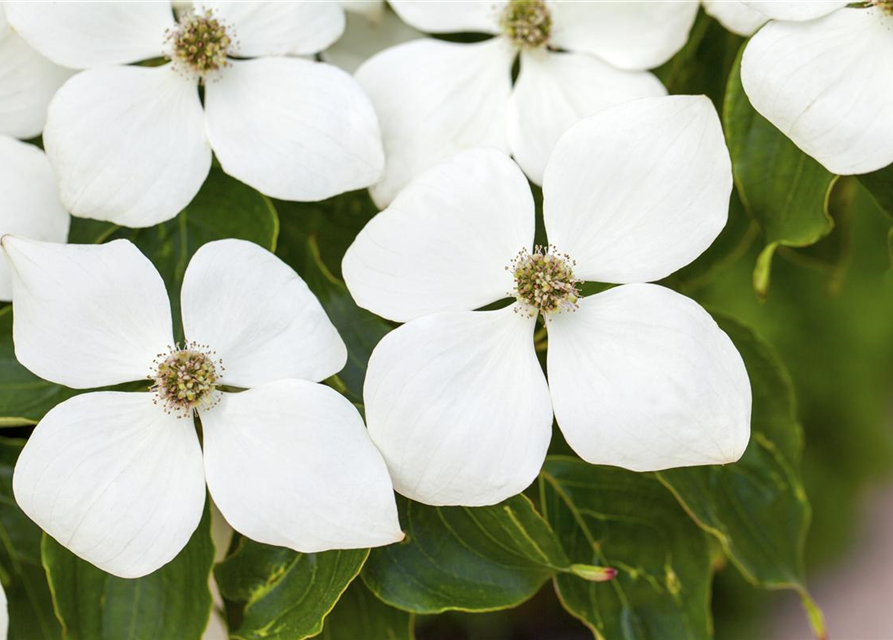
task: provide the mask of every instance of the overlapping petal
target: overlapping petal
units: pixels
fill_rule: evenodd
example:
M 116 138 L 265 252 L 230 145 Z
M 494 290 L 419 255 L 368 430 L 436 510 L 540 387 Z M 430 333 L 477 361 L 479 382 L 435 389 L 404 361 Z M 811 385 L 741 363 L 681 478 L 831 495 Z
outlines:
M 740 0 L 702 0 L 705 12 L 720 22 L 725 28 L 734 33 L 746 37 L 750 36 L 769 20 L 768 16 Z
M 318 301 L 294 270 L 268 251 L 249 241 L 228 239 L 208 243 L 197 250 L 187 268 L 182 285 L 181 302 L 184 331 L 188 340 L 208 345 L 223 362 L 225 369 L 221 377 L 224 383 L 241 387 L 250 387 L 284 378 L 297 378 L 316 381 L 329 377 L 343 368 L 347 358 L 346 347 Z
M 343 397 L 329 387 L 299 380 L 282 380 L 237 394 L 225 394 L 219 405 L 203 413 L 205 467 L 209 489 L 222 514 L 235 529 L 254 540 L 306 552 L 378 546 L 402 540 L 391 482 L 382 458 L 373 445 L 356 409 Z
M 751 390 L 743 360 L 728 337 L 696 302 L 658 285 L 636 284 L 621 286 L 582 300 L 576 312 L 556 315 L 549 326 L 548 376 L 557 422 L 570 446 L 584 459 L 592 463 L 619 466 L 638 471 L 650 471 L 683 466 L 731 463 L 742 455 L 750 438 Z
M 354 73 L 363 62 L 379 52 L 391 47 L 420 38 L 424 35 L 405 23 L 393 11 L 384 11 L 383 0 L 379 6 L 374 2 L 365 2 L 361 0 L 353 0 L 342 3 L 347 11 L 345 32 L 341 38 L 321 54 L 324 61 L 329 62 L 350 73 Z
M 846 175 L 867 173 L 889 165 L 893 159 L 893 70 L 887 62 L 893 57 L 893 18 L 876 8 L 864 9 L 847 8 L 822 18 L 808 22 L 772 22 L 762 29 L 747 45 L 741 63 L 742 84 L 754 108 L 777 127 L 799 147 L 834 173 Z
M 389 4 L 404 21 L 419 30 L 430 33 L 481 32 L 495 34 L 500 32 L 499 19 L 508 0 L 391 0 Z
M 505 297 L 513 288 L 512 273 L 506 269 L 519 250 L 532 248 L 534 233 L 534 203 L 525 177 L 508 156 L 494 149 L 475 149 L 462 152 L 432 168 L 412 181 L 388 208 L 370 221 L 345 254 L 342 269 L 347 285 L 358 304 L 384 317 L 402 322 L 440 311 L 475 309 Z
M 661 279 L 695 259 L 713 242 L 726 223 L 732 184 L 731 165 L 718 116 L 710 100 L 703 96 L 673 96 L 645 99 L 612 107 L 573 126 L 560 138 L 546 168 L 544 182 L 544 218 L 549 241 L 576 261 L 575 274 L 583 280 L 617 283 L 643 282 Z
M 540 50 L 522 53 L 520 72 L 509 102 L 508 137 L 513 156 L 533 182 L 541 184 L 546 163 L 561 134 L 583 117 L 593 114 L 607 107 L 641 98 L 666 95 L 666 90 L 657 78 L 648 72 L 619 70 L 591 55 L 555 53 Z
M 150 226 L 172 218 L 190 202 L 207 176 L 211 163 L 211 152 L 204 131 L 204 117 L 195 81 L 178 75 L 169 64 L 161 67 L 105 67 L 88 70 L 73 77 L 60 89 L 50 105 L 44 140 L 47 153 L 59 181 L 61 200 L 73 215 L 110 221 L 129 227 Z
M 829 14 L 849 4 L 849 0 L 740 0 L 746 5 L 772 19 L 788 21 L 809 21 Z
M 205 101 L 208 134 L 215 153 L 224 171 L 267 195 L 287 200 L 314 201 L 368 186 L 380 178 L 384 161 L 378 125 L 373 107 L 358 85 L 348 74 L 333 66 L 295 58 L 262 58 L 248 61 L 233 61 L 219 80 L 206 86 Z
M 3 237 L 3 245 L 12 275 L 15 350 L 18 361 L 41 378 L 75 388 L 91 388 L 143 379 L 149 376 L 158 353 L 173 343 L 170 307 L 164 283 L 150 261 L 127 240 L 118 240 L 102 245 L 70 245 L 40 242 L 7 235 Z
M 534 351 L 532 336 L 536 321 L 510 307 L 497 311 L 440 313 L 415 320 L 391 332 L 377 345 L 370 360 L 364 388 L 364 396 L 369 433 L 383 455 L 398 493 L 427 504 L 477 506 L 494 504 L 522 491 L 534 480 L 542 465 L 551 435 L 552 412 L 547 384 Z
M 151 393 L 100 392 L 80 395 L 59 404 L 46 415 L 30 437 L 17 462 L 12 484 L 18 506 L 37 524 L 70 551 L 107 572 L 120 577 L 135 578 L 153 572 L 174 558 L 188 541 L 201 519 L 205 497 L 205 487 L 200 446 L 191 420 L 170 416 L 154 404 Z
M 380 122 L 386 158 L 386 167 L 381 181 L 370 189 L 379 207 L 385 207 L 413 177 L 461 150 L 478 146 L 490 146 L 508 152 L 506 133 L 507 104 L 511 88 L 511 66 L 516 51 L 503 39 L 496 38 L 482 43 L 460 44 L 424 39 L 397 46 L 375 55 L 359 68 L 355 77 L 373 101 Z

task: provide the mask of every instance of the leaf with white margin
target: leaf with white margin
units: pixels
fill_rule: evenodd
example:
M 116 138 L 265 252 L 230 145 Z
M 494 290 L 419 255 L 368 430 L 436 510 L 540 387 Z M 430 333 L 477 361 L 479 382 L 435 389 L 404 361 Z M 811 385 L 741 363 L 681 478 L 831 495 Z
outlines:
M 184 332 L 187 340 L 210 346 L 225 367 L 220 376 L 221 383 L 239 387 L 252 387 L 286 378 L 319 381 L 341 371 L 347 358 L 346 347 L 318 301 L 295 271 L 269 251 L 251 242 L 235 239 L 225 239 L 208 243 L 199 248 L 191 258 L 182 282 L 181 303 Z
M 232 62 L 219 79 L 205 86 L 205 104 L 208 138 L 224 171 L 267 195 L 287 200 L 315 201 L 374 184 L 382 174 L 384 159 L 378 125 L 372 104 L 351 76 L 335 66 L 297 58 L 273 57 Z
M 0 235 L 13 234 L 37 240 L 64 243 L 68 236 L 70 217 L 59 201 L 55 180 L 49 163 L 44 154 L 38 147 L 0 135 L 0 166 L 5 167 L 0 174 Z M 12 287 L 8 264 L 5 259 L 0 262 L 0 300 L 12 300 Z
M 550 43 L 561 49 L 594 55 L 620 69 L 641 70 L 655 68 L 668 60 L 685 45 L 698 12 L 698 3 L 667 0 L 654 0 L 650 2 L 556 2 L 551 5 L 553 25 Z
M 572 565 L 548 524 L 525 495 L 517 495 L 497 505 L 479 508 L 426 506 L 402 498 L 398 500 L 401 519 L 408 537 L 400 544 L 373 550 L 361 574 L 365 585 L 384 602 L 401 609 L 418 613 L 438 613 L 449 610 L 488 611 L 515 607 L 533 596 L 546 581 L 558 573 L 568 573 L 591 568 Z M 568 579 L 583 583 L 583 578 L 569 575 Z
M 494 147 L 507 153 L 506 123 L 508 101 L 511 89 L 511 68 L 516 52 L 504 39 L 495 38 L 482 43 L 462 44 L 423 39 L 392 47 L 370 58 L 356 72 L 355 77 L 371 99 L 378 116 L 384 145 L 386 164 L 382 179 L 369 190 L 379 208 L 387 206 L 413 177 L 462 150 L 480 146 Z
M 747 44 L 741 62 L 741 83 L 754 108 L 803 150 L 830 171 L 840 175 L 863 174 L 882 168 L 893 162 L 893 120 L 889 116 L 893 108 L 893 71 L 887 63 L 893 56 L 893 18 L 877 7 L 867 9 L 847 8 L 811 22 L 772 22 L 758 32 Z
M 565 609 L 584 623 L 598 639 L 633 638 L 640 640 L 700 640 L 711 637 L 710 595 L 712 570 L 707 536 L 694 525 L 669 493 L 651 476 L 612 468 L 593 466 L 575 458 L 551 455 L 547 460 L 540 478 L 540 502 L 545 516 L 568 554 L 583 561 L 618 568 L 617 577 L 606 583 L 585 582 L 569 575 L 558 575 L 555 580 L 556 591 Z
M 739 321 L 720 315 L 717 320 L 743 357 L 753 383 L 753 411 L 751 443 L 741 460 L 734 465 L 660 471 L 657 478 L 669 488 L 698 525 L 719 540 L 728 556 L 749 582 L 757 586 L 772 589 L 792 589 L 800 595 L 818 637 L 824 637 L 824 627 L 821 614 L 805 589 L 803 554 L 811 513 L 799 470 L 803 444 L 802 428 L 798 421 L 792 380 L 772 347 Z
M 211 151 L 205 132 L 205 119 L 195 80 L 181 76 L 169 64 L 159 67 L 99 67 L 77 74 L 60 88 L 50 105 L 43 138 L 47 154 L 58 180 L 61 201 L 73 215 L 112 222 L 131 227 L 147 227 L 171 219 L 193 199 L 207 176 L 211 165 Z
M 832 13 L 849 4 L 849 0 L 739 0 L 745 5 L 769 18 L 786 21 L 810 21 Z
M 535 230 L 534 203 L 525 175 L 508 156 L 494 149 L 473 149 L 458 153 L 415 178 L 384 211 L 375 216 L 357 236 L 343 257 L 342 271 L 349 290 L 360 306 L 388 319 L 403 322 L 439 312 L 477 309 L 506 297 L 514 287 L 512 272 L 507 269 L 520 250 L 532 250 Z
M 598 112 L 608 107 L 642 98 L 666 95 L 666 90 L 659 80 L 651 73 L 618 69 L 591 55 L 534 50 L 521 53 L 520 73 L 514 85 L 509 104 L 508 137 L 513 156 L 532 182 L 541 185 L 546 164 L 555 145 L 563 133 L 582 118 Z
M 499 20 L 504 7 L 508 4 L 506 0 L 442 0 L 431 2 L 412 0 L 392 0 L 388 3 L 405 22 L 421 31 L 432 33 L 478 32 L 496 34 L 500 32 Z
M 41 528 L 75 554 L 107 572 L 123 578 L 143 577 L 169 562 L 182 550 L 199 524 L 205 499 L 205 486 L 201 450 L 192 421 L 166 414 L 150 393 L 97 392 L 79 395 L 56 406 L 43 418 L 30 437 L 16 465 L 12 486 L 19 505 Z
M 241 624 L 230 633 L 237 640 L 298 640 L 316 635 L 322 630 L 324 620 L 348 586 L 358 574 L 369 553 L 366 549 L 307 554 L 300 553 L 284 548 L 265 545 L 241 537 L 233 554 L 215 568 L 214 573 L 221 592 L 227 600 L 243 604 Z
M 66 640 L 119 640 L 123 638 L 138 638 L 142 640 L 200 640 L 207 623 L 212 601 L 208 586 L 214 556 L 207 505 L 202 520 L 182 552 L 168 564 L 149 575 L 136 579 L 124 579 L 109 575 L 78 558 L 48 536 L 44 536 L 41 549 L 47 580 L 51 587 L 57 615 L 64 625 Z
M 369 363 L 364 390 L 365 409 L 369 433 L 385 460 L 398 493 L 429 505 L 490 506 L 522 491 L 536 479 L 551 438 L 552 410 L 548 388 L 533 346 L 535 319 L 508 307 L 497 311 L 445 312 L 413 320 L 386 335 L 375 349 Z
M 75 388 L 91 388 L 146 379 L 160 351 L 173 344 L 169 301 L 163 281 L 149 260 L 130 242 L 120 240 L 102 245 L 70 245 L 40 242 L 6 235 L 1 241 L 13 275 L 14 324 L 13 329 L 16 357 L 28 369 L 43 379 Z
M 609 108 L 576 124 L 561 136 L 547 165 L 544 180 L 544 219 L 549 242 L 575 261 L 574 274 L 582 280 L 615 283 L 644 282 L 661 279 L 693 261 L 711 245 L 726 224 L 732 184 L 731 166 L 718 115 L 711 101 L 703 96 L 669 96 L 639 100 Z
M 728 336 L 720 330 L 708 313 L 694 301 L 659 285 L 635 284 L 622 286 L 582 299 L 576 312 L 558 314 L 550 319 L 547 364 L 550 390 L 557 422 L 570 447 L 589 463 L 617 466 L 636 471 L 649 471 L 686 466 L 731 463 L 741 458 L 750 437 L 751 389 L 744 363 Z
M 768 291 L 771 261 L 778 246 L 810 246 L 832 231 L 834 224 L 828 212 L 828 198 L 837 178 L 801 150 L 752 107 L 742 87 L 740 71 L 741 59 L 740 53 L 729 77 L 723 111 L 726 135 L 733 163 L 733 169 L 737 190 L 747 212 L 760 226 L 765 235 L 766 245 L 758 260 L 754 275 L 754 287 L 758 295 L 765 297 Z

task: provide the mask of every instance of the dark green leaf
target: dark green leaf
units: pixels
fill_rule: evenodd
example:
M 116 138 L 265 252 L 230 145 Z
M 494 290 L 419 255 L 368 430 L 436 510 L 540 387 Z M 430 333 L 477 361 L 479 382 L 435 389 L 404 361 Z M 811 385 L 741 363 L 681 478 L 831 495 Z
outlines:
M 653 476 L 614 468 L 590 465 L 576 458 L 558 456 L 548 458 L 540 477 L 541 501 L 544 513 L 569 554 L 596 565 L 615 567 L 619 573 L 611 582 L 585 582 L 563 574 L 556 577 L 556 588 L 564 607 L 588 626 L 598 638 L 700 640 L 712 634 L 709 601 L 712 571 L 706 535 L 694 525 L 674 499 Z
M 324 640 L 414 640 L 414 615 L 391 607 L 378 599 L 366 588 L 361 580 L 355 580 L 342 596 L 332 613 L 326 619 L 323 633 L 318 637 Z
M 893 218 L 893 164 L 887 167 L 871 173 L 858 176 L 859 180 L 871 194 L 880 209 Z
M 758 222 L 764 232 L 766 245 L 758 260 L 754 274 L 754 286 L 759 296 L 765 296 L 768 290 L 772 256 L 779 245 L 797 247 L 811 245 L 829 233 L 834 225 L 828 210 L 828 198 L 836 177 L 804 153 L 777 129 L 753 109 L 743 89 L 740 78 L 740 54 L 728 80 L 723 112 L 726 136 L 732 160 L 735 183 L 740 197 L 749 215 Z
M 447 610 L 486 611 L 513 607 L 528 599 L 555 573 L 571 571 L 570 564 L 549 526 L 522 494 L 494 506 L 477 508 L 427 506 L 398 497 L 400 521 L 407 538 L 400 543 L 372 550 L 362 575 L 367 586 L 383 601 L 401 609 L 422 613 L 439 613 Z
M 801 482 L 799 466 L 802 447 L 802 431 L 796 416 L 796 405 L 790 376 L 770 347 L 749 329 L 731 318 L 720 316 L 716 320 L 733 341 L 744 359 L 752 385 L 753 401 L 751 442 L 741 460 L 733 465 L 700 467 L 663 471 L 657 475 L 701 527 L 719 540 L 729 557 L 748 579 L 757 585 L 770 588 L 791 588 L 801 594 L 818 633 L 822 632 L 821 616 L 811 603 L 803 585 L 803 550 L 810 517 L 810 507 Z
M 307 554 L 299 553 L 288 549 L 257 543 L 243 537 L 232 555 L 216 567 L 215 574 L 221 592 L 228 600 L 244 604 L 240 624 L 231 632 L 233 637 L 246 640 L 265 639 L 278 640 L 298 640 L 316 635 L 322 630 L 324 620 L 345 590 L 358 574 L 368 554 L 366 549 Z
M 25 441 L 0 437 L 0 539 L 0 577 L 8 600 L 9 622 L 9 640 L 55 640 L 61 637 L 61 628 L 54 614 L 50 591 L 47 584 L 46 577 L 40 558 L 40 547 L 42 532 L 19 508 L 12 493 L 12 476 L 15 463 Z
M 214 550 L 210 534 L 210 517 L 207 504 L 201 523 L 187 545 L 173 561 L 151 574 L 140 579 L 122 579 L 108 574 L 77 557 L 45 534 L 42 545 L 42 559 L 52 591 L 56 611 L 64 627 L 66 640 L 199 640 L 208 621 L 212 602 L 208 584 L 214 556 Z

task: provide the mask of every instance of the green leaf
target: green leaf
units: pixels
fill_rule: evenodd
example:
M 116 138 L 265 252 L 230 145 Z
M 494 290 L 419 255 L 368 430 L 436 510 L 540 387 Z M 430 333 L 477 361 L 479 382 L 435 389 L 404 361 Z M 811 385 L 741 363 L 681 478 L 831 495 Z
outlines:
M 893 165 L 868 174 L 857 176 L 862 185 L 867 189 L 878 206 L 883 211 L 889 216 L 893 217 Z
M 298 640 L 316 635 L 323 630 L 323 621 L 338 601 L 341 595 L 358 574 L 368 554 L 367 549 L 305 554 L 284 548 L 261 544 L 242 537 L 234 552 L 214 569 L 217 583 L 223 596 L 233 602 L 244 603 L 240 625 L 231 632 L 232 637 L 241 639 Z
M 413 614 L 396 609 L 385 604 L 374 596 L 364 585 L 361 580 L 355 580 L 344 593 L 333 611 L 326 619 L 323 633 L 318 637 L 324 640 L 415 640 Z
M 673 498 L 653 476 L 609 467 L 594 466 L 572 457 L 557 456 L 548 458 L 540 477 L 541 502 L 544 513 L 569 554 L 593 564 L 613 567 L 618 570 L 617 578 L 609 582 L 584 582 L 562 574 L 555 578 L 556 590 L 566 609 L 590 628 L 597 638 L 700 640 L 712 635 L 709 601 L 712 572 L 707 536 L 693 524 Z
M 723 111 L 724 126 L 732 160 L 735 184 L 746 211 L 761 227 L 765 236 L 766 247 L 757 262 L 753 281 L 755 290 L 760 297 L 767 296 L 772 257 L 778 246 L 802 247 L 811 245 L 829 233 L 834 225 L 828 210 L 828 199 L 836 177 L 802 151 L 776 128 L 753 109 L 743 89 L 740 78 L 740 53 L 728 81 Z
M 751 382 L 753 397 L 751 442 L 741 460 L 733 465 L 685 468 L 658 472 L 658 477 L 674 494 L 696 523 L 719 540 L 729 558 L 754 585 L 774 589 L 792 589 L 801 594 L 818 636 L 824 633 L 820 613 L 813 605 L 803 585 L 803 549 L 810 519 L 810 506 L 802 485 L 799 468 L 803 440 L 801 427 L 797 419 L 793 384 L 787 371 L 769 346 L 744 325 L 728 317 L 716 316 L 718 323 L 733 341 L 744 359 Z
M 513 607 L 533 596 L 545 582 L 558 572 L 571 572 L 570 564 L 549 526 L 522 494 L 494 506 L 476 508 L 427 506 L 398 497 L 399 519 L 407 537 L 400 543 L 372 550 L 362 574 L 363 581 L 381 600 L 398 608 L 419 613 L 438 613 L 449 610 L 488 611 Z
M 8 640 L 55 640 L 61 637 L 62 629 L 55 617 L 50 593 L 40 558 L 40 547 L 42 532 L 18 507 L 12 492 L 12 476 L 15 463 L 25 441 L 0 437 L 0 539 L 0 578 L 8 600 L 9 624 Z
M 168 640 L 175 637 L 179 640 L 200 639 L 208 621 L 212 603 L 208 584 L 214 556 L 214 549 L 210 533 L 210 514 L 206 503 L 204 515 L 197 529 L 186 546 L 175 559 L 150 575 L 137 579 L 122 579 L 108 574 L 77 557 L 45 534 L 41 547 L 43 563 L 51 589 L 57 615 L 62 622 L 66 640 Z

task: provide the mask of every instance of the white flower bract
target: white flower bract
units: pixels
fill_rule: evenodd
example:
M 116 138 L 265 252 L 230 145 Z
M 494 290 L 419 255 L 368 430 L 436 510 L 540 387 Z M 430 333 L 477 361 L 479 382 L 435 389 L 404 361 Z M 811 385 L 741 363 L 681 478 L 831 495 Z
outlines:
M 156 391 L 133 392 L 103 391 L 80 394 L 54 407 L 38 424 L 19 457 L 13 476 L 13 490 L 19 506 L 40 527 L 75 554 L 114 575 L 130 578 L 146 575 L 168 562 L 184 547 L 201 519 L 207 489 L 231 527 L 254 540 L 307 552 L 383 545 L 401 539 L 393 490 L 385 464 L 369 438 L 357 409 L 334 390 L 317 382 L 341 370 L 347 358 L 346 347 L 313 294 L 295 272 L 267 250 L 242 240 L 220 240 L 201 246 L 187 266 L 181 293 L 182 326 L 191 352 L 162 371 L 159 363 L 174 345 L 170 305 L 162 278 L 130 241 L 118 240 L 102 245 L 62 245 L 6 236 L 2 239 L 13 277 L 14 342 L 17 359 L 37 376 L 78 390 L 154 378 Z M 213 353 L 211 369 L 176 375 L 177 362 L 208 364 L 199 354 Z M 157 391 L 160 384 L 177 388 L 192 390 L 167 404 Z M 201 418 L 202 445 L 191 420 L 194 411 Z M 214 392 L 214 402 L 202 402 L 203 394 Z
M 565 263 L 540 269 L 540 285 L 569 304 L 542 303 L 548 334 L 547 383 L 533 347 L 537 313 L 530 313 L 530 297 L 514 290 L 519 302 L 498 310 L 476 311 L 512 294 L 517 280 L 510 265 L 517 254 L 534 251 L 534 203 L 525 178 L 515 163 L 497 149 L 463 151 L 417 177 L 361 231 L 342 261 L 345 281 L 359 305 L 390 319 L 406 323 L 383 338 L 370 359 L 364 390 L 368 431 L 384 456 L 398 492 L 429 505 L 491 505 L 525 489 L 539 473 L 551 436 L 553 413 L 569 445 L 586 461 L 643 471 L 736 461 L 744 452 L 750 435 L 751 389 L 743 361 L 727 335 L 698 304 L 670 289 L 647 283 L 667 276 L 698 257 L 724 228 L 732 186 L 731 165 L 717 113 L 707 97 L 675 96 L 639 100 L 611 108 L 575 124 L 558 142 L 544 174 L 544 220 L 552 255 Z M 578 280 L 621 284 L 602 293 L 578 299 L 566 283 Z

